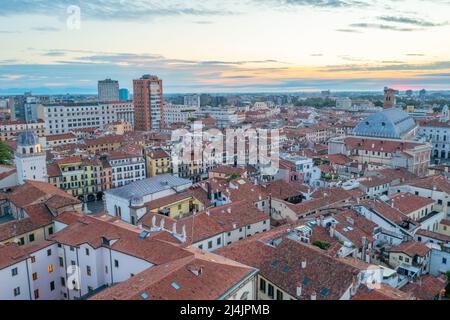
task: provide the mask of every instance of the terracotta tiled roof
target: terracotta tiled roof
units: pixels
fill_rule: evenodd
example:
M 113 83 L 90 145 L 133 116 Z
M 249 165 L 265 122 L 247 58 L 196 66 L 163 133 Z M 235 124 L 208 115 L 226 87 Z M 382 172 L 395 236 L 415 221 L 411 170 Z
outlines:
M 70 156 L 56 161 L 57 164 L 59 165 L 75 163 L 81 163 L 82 161 L 82 157 L 80 156 Z
M 423 257 L 427 255 L 430 251 L 431 249 L 429 248 L 425 245 L 419 242 L 415 241 L 408 241 L 400 244 L 391 248 L 389 252 L 401 252 L 406 254 L 411 257 L 413 257 L 417 255 Z
M 61 171 L 58 165 L 54 164 L 48 164 L 47 167 L 47 171 L 48 177 L 52 178 L 53 177 L 57 177 L 61 176 Z
M 394 206 L 398 210 L 405 214 L 409 214 L 413 212 L 435 203 L 434 200 L 428 198 L 422 197 L 409 193 L 397 193 L 392 196 L 390 200 L 390 204 Z
M 431 238 L 436 239 L 445 243 L 450 243 L 450 236 L 445 235 L 440 233 L 430 231 L 422 229 L 421 229 L 416 232 L 416 235 L 423 236 Z M 442 221 L 441 222 L 442 224 Z
M 370 289 L 366 286 L 362 286 L 358 289 L 356 293 L 352 298 L 352 300 L 415 300 L 410 295 L 400 290 L 385 284 L 380 284 L 379 288 Z
M 423 143 L 413 142 L 407 142 L 400 140 L 386 140 L 369 138 L 347 137 L 343 140 L 348 149 L 354 149 L 375 151 L 391 153 L 408 150 L 424 145 Z
M 339 223 L 335 227 L 338 232 L 348 239 L 357 246 L 360 247 L 362 246 L 362 238 L 365 236 L 369 243 L 374 240 L 373 236 L 373 232 L 377 225 L 371 221 L 360 215 L 353 210 L 346 210 L 337 213 L 333 216 Z M 347 230 L 348 226 L 352 228 L 352 230 Z
M 268 215 L 260 211 L 251 203 L 242 201 L 233 203 L 228 205 L 211 208 L 205 211 L 184 217 L 178 220 L 172 219 L 156 213 L 148 213 L 139 220 L 145 227 L 150 229 L 152 226 L 152 220 L 155 215 L 156 219 L 156 226 L 160 226 L 162 218 L 165 220 L 164 228 L 171 231 L 175 222 L 177 234 L 182 234 L 182 228 L 185 227 L 187 239 L 185 245 L 187 245 L 201 241 L 232 230 L 269 219 Z
M 3 193 L 10 202 L 14 203 L 15 206 L 20 207 L 25 207 L 32 204 L 45 201 L 51 198 L 52 196 L 57 195 L 61 197 L 64 197 L 73 199 L 73 197 L 64 191 L 48 183 L 35 181 L 27 180 L 24 185 L 21 185 L 13 189 L 13 191 L 9 193 Z
M 395 223 L 399 225 L 403 223 L 405 221 L 411 221 L 411 219 L 407 216 L 398 210 L 394 208 L 393 208 L 388 204 L 380 200 L 367 200 L 369 201 L 365 201 L 361 202 L 361 206 L 362 205 L 373 210 L 384 217 Z
M 287 182 L 283 180 L 275 180 L 268 182 L 263 185 L 263 189 L 265 193 L 271 194 L 273 198 L 281 199 L 284 200 L 288 198 L 295 197 L 302 195 L 302 193 L 308 193 L 309 187 L 299 182 Z
M 19 262 L 25 260 L 28 256 L 25 250 L 21 247 L 15 244 L 5 244 L 7 245 L 0 244 L 0 270 L 14 264 Z
M 0 241 L 6 240 L 11 238 L 16 237 L 51 224 L 53 219 L 53 215 L 44 203 L 40 203 L 23 207 L 28 217 L 18 220 L 14 220 L 1 224 L 0 225 Z
M 255 273 L 255 269 L 210 253 L 207 254 L 195 252 L 193 255 L 158 266 L 150 268 L 127 280 L 94 296 L 91 300 L 210 300 L 219 299 L 228 291 L 245 279 Z
M 354 161 L 353 160 L 346 156 L 341 154 L 333 154 L 331 155 L 324 155 L 319 157 L 322 159 L 328 160 L 331 164 L 345 165 L 350 163 Z
M 435 277 L 431 275 L 424 275 L 420 279 L 413 283 L 409 283 L 402 287 L 401 291 L 408 293 L 421 300 L 432 300 L 441 293 L 441 290 L 445 289 L 448 282 L 448 280 L 445 275 L 440 277 Z
M 448 178 L 446 176 L 442 175 L 434 175 L 426 177 L 425 177 L 410 181 L 405 184 L 408 185 L 429 190 L 434 190 L 432 189 L 450 194 L 450 182 Z
M 62 230 L 52 236 L 52 240 L 68 245 L 74 246 L 78 246 L 86 242 L 93 247 L 98 248 L 105 245 L 102 239 L 106 239 L 112 241 L 109 247 L 114 250 L 145 260 L 154 264 L 161 264 L 179 258 L 191 255 L 182 249 L 167 242 L 158 240 L 151 237 L 140 239 L 138 231 L 133 231 L 114 224 L 114 220 L 110 222 L 89 216 L 85 216 L 76 222 L 71 224 Z
M 120 135 L 107 135 L 109 136 L 105 136 L 92 139 L 85 139 L 83 143 L 87 146 L 93 146 L 107 144 L 117 143 L 121 143 L 125 142 L 125 140 L 124 136 Z
M 76 135 L 72 133 L 67 133 L 63 134 L 51 135 L 46 137 L 47 141 L 51 141 L 66 140 L 77 139 Z
M 332 257 L 319 248 L 292 239 L 285 235 L 276 235 L 271 232 L 259 235 L 232 244 L 226 247 L 219 249 L 216 253 L 256 268 L 260 269 L 260 275 L 269 280 L 292 296 L 302 300 L 310 300 L 312 293 L 316 294 L 318 300 L 335 300 L 341 298 L 344 293 L 352 284 L 359 270 Z M 271 234 L 274 239 L 280 239 L 272 245 L 267 243 Z M 300 297 L 296 297 L 297 287 L 302 286 L 302 292 Z M 306 261 L 306 267 L 302 268 L 302 261 Z
M 150 157 L 150 158 L 155 159 L 169 158 L 170 156 L 167 152 L 161 149 L 157 149 L 159 150 L 153 150 L 149 153 Z

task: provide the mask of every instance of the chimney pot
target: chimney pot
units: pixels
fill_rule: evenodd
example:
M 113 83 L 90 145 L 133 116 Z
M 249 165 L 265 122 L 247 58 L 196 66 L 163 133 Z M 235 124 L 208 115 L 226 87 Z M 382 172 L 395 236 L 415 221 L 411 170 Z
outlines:
M 301 297 L 302 291 L 302 286 L 300 283 L 297 287 L 296 292 L 297 297 Z

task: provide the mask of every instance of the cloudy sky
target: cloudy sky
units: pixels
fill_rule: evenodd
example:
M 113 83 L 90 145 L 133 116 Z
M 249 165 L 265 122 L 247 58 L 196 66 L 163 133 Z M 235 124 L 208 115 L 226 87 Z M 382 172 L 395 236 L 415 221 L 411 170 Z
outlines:
M 163 80 L 165 92 L 228 92 L 342 90 L 379 90 L 386 85 L 400 89 L 450 89 L 450 0 L 167 0 L 163 1 L 145 0 L 126 1 L 122 0 L 9 0 L 1 2 L 0 19 L 0 93 L 18 93 L 28 89 L 38 93 L 96 93 L 97 80 L 109 77 L 119 80 L 121 87 L 131 88 L 133 79 L 146 73 L 159 75 Z

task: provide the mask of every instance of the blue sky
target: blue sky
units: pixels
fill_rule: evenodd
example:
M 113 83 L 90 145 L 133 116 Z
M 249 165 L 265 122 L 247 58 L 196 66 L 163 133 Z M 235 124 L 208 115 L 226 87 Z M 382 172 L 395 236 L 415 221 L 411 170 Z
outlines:
M 215 0 L 169 1 L 139 0 L 135 1 L 103 0 L 80 1 L 76 0 L 11 0 L 1 4 L 0 21 L 0 94 L 30 90 L 36 93 L 96 93 L 97 80 L 109 77 L 119 80 L 121 87 L 131 88 L 133 79 L 145 73 L 156 74 L 164 80 L 164 88 L 167 93 L 182 92 L 229 92 L 343 90 L 379 90 L 386 85 L 401 89 L 450 89 L 450 0 L 261 0 L 221 1 Z

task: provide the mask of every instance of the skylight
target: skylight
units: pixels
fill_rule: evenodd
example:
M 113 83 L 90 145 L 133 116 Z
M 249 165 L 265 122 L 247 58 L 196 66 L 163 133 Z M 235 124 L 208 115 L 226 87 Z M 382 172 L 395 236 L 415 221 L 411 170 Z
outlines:
M 310 279 L 306 277 L 304 277 L 303 284 L 304 285 L 308 285 L 310 283 Z
M 174 289 L 179 290 L 181 289 L 181 286 L 175 282 L 172 282 L 171 285 Z
M 325 288 L 323 288 L 320 290 L 320 294 L 323 296 L 328 296 L 329 292 L 329 289 L 324 287 Z
M 139 234 L 139 238 L 141 239 L 145 239 L 149 234 L 149 232 L 147 231 L 143 231 Z

